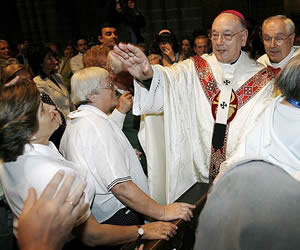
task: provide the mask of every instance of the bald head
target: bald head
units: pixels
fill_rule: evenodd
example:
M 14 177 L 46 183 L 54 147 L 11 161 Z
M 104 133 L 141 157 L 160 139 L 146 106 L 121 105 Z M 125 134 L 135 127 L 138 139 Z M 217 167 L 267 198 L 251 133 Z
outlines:
M 276 15 L 278 16 L 273 16 L 268 18 L 263 22 L 262 29 L 263 41 L 265 49 L 270 61 L 274 63 L 278 63 L 285 59 L 290 52 L 294 42 L 295 34 L 295 26 L 291 19 L 290 19 L 285 16 L 281 15 Z
M 239 57 L 241 52 L 241 48 L 246 45 L 247 38 L 248 32 L 240 17 L 237 16 L 231 13 L 222 13 L 216 17 L 212 25 L 212 29 L 211 38 L 213 51 L 219 62 L 224 63 L 231 63 L 236 61 Z

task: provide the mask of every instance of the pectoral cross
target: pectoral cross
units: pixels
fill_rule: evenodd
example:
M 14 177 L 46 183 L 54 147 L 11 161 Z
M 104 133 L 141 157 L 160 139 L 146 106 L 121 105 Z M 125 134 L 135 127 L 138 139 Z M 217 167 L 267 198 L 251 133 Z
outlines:
M 224 80 L 223 83 L 228 86 L 230 83 L 230 81 L 228 80 Z
M 220 106 L 223 110 L 226 106 L 227 108 L 227 106 L 226 102 L 224 102 L 220 104 Z

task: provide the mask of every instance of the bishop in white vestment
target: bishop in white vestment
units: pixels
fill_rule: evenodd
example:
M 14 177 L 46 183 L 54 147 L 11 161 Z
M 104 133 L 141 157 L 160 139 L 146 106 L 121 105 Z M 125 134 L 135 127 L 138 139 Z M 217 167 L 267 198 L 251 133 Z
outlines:
M 212 26 L 212 41 L 214 54 L 195 57 L 169 67 L 151 66 L 146 63 L 138 50 L 130 45 L 119 44 L 115 51 L 128 67 L 128 71 L 140 80 L 152 79 L 149 90 L 140 84 L 141 80 L 135 82 L 135 95 L 133 111 L 136 114 L 144 114 L 164 112 L 164 125 L 166 156 L 166 179 L 152 185 L 151 179 L 157 179 L 163 170 L 159 169 L 148 171 L 150 195 L 154 189 L 165 192 L 166 202 L 174 201 L 196 182 L 210 182 L 218 172 L 219 165 L 236 150 L 245 135 L 254 125 L 271 100 L 273 88 L 269 81 L 273 78 L 273 72 L 250 59 L 247 54 L 241 51 L 241 47 L 245 45 L 247 38 L 247 31 L 244 18 L 238 11 L 225 11 L 216 18 Z

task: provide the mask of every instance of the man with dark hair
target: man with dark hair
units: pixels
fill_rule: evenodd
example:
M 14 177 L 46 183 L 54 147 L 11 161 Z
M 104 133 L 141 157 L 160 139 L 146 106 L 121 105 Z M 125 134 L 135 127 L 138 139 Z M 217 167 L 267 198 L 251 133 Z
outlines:
M 75 73 L 81 69 L 84 68 L 83 61 L 82 62 L 83 55 L 87 50 L 87 42 L 85 38 L 81 37 L 77 39 L 76 44 L 76 49 L 78 52 L 79 53 L 75 56 L 71 58 L 70 63 L 71 69 L 73 73 Z
M 120 44 L 114 47 L 114 51 L 126 65 L 128 70 L 137 80 L 135 84 L 135 94 L 133 110 L 135 115 L 164 112 L 166 156 L 166 169 L 154 169 L 148 173 L 150 188 L 157 190 L 166 190 L 165 196 L 168 203 L 175 200 L 196 182 L 212 182 L 219 171 L 220 164 L 227 158 L 231 156 L 243 139 L 243 135 L 253 127 L 263 111 L 269 103 L 273 88 L 271 81 L 274 75 L 273 71 L 256 64 L 241 48 L 246 45 L 248 33 L 244 16 L 235 10 L 228 10 L 220 13 L 215 19 L 212 25 L 212 30 L 210 38 L 212 42 L 213 53 L 179 62 L 171 67 L 151 66 L 143 53 L 135 47 L 129 44 Z
M 209 38 L 205 35 L 198 35 L 194 40 L 194 45 L 193 49 L 195 54 L 199 56 L 203 55 L 204 54 L 209 52 L 210 48 L 210 43 Z
M 118 36 L 117 29 L 112 24 L 108 23 L 105 23 L 101 25 L 100 30 L 100 35 L 98 36 L 98 40 L 101 45 L 110 49 L 110 50 L 114 48 L 112 47 L 118 43 L 119 36 L 118 38 Z

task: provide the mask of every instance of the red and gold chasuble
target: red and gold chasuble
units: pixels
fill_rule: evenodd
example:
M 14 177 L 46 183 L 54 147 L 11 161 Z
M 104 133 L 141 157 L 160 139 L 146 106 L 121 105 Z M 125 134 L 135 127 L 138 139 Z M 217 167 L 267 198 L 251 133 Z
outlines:
M 227 142 L 229 127 L 230 122 L 234 119 L 239 109 L 245 104 L 253 97 L 271 80 L 275 77 L 278 72 L 278 70 L 269 67 L 261 70 L 249 79 L 236 91 L 232 90 L 231 100 L 230 101 L 227 122 L 227 126 L 226 124 L 224 139 L 221 147 L 214 147 L 212 142 L 211 151 L 209 176 L 210 184 L 218 174 L 221 163 L 226 160 L 226 152 Z M 216 120 L 217 109 L 219 104 L 220 90 L 214 77 L 211 69 L 208 63 L 201 57 L 195 56 L 191 58 L 194 62 L 194 63 L 201 85 L 209 103 L 211 106 L 211 110 L 214 120 Z M 214 125 L 214 130 L 216 127 L 216 122 Z M 223 105 L 228 105 L 224 103 Z M 222 107 L 222 103 L 220 106 Z

